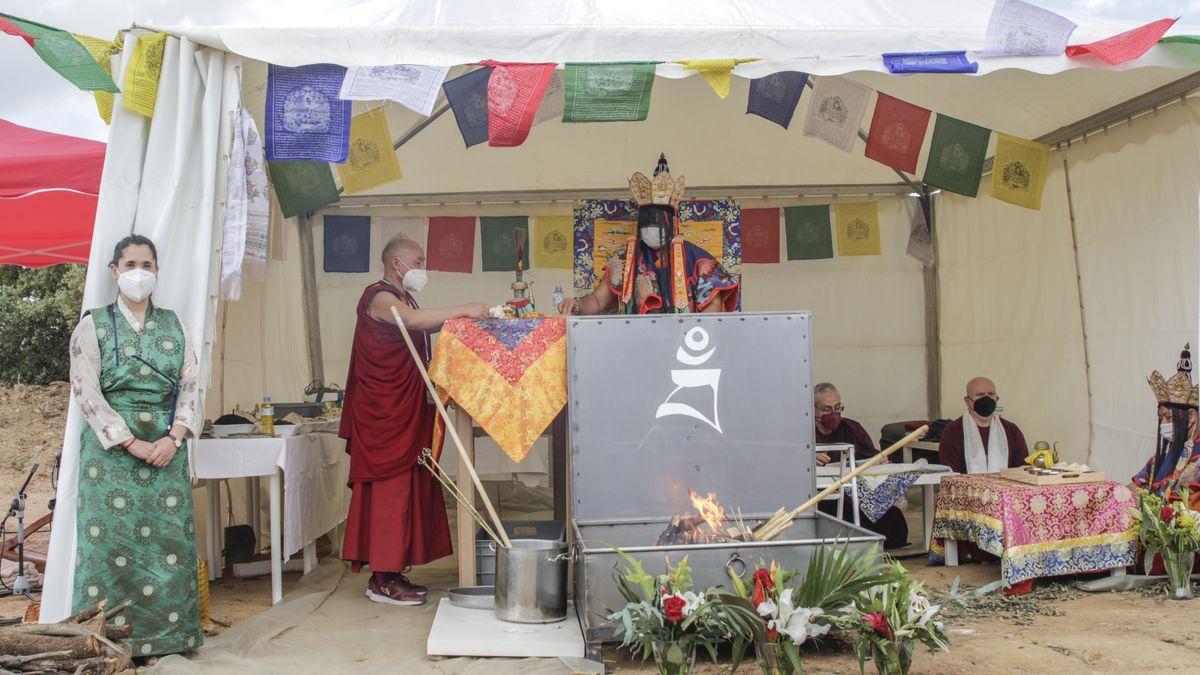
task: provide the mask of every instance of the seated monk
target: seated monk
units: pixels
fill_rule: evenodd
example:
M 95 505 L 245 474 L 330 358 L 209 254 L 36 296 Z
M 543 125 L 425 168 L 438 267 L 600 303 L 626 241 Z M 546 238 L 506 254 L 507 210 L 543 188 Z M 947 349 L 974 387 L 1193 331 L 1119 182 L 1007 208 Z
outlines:
M 976 377 L 968 382 L 964 399 L 966 413 L 946 426 L 939 441 L 939 463 L 958 473 L 994 473 L 1003 469 L 1022 466 L 1028 454 L 1027 444 L 1023 434 L 1017 425 L 1001 417 L 995 412 L 999 399 L 994 382 L 984 377 Z M 990 433 L 997 426 L 1001 426 L 1003 433 Z
M 844 409 L 839 392 L 833 384 L 827 382 L 816 385 L 814 389 L 816 440 L 817 444 L 849 444 L 855 446 L 855 459 L 860 461 L 877 455 L 878 451 L 866 430 L 857 421 L 841 416 Z M 903 514 L 897 506 L 891 506 L 879 520 L 874 522 L 864 513 L 860 511 L 860 522 L 862 526 L 885 537 L 884 547 L 889 550 L 907 545 L 908 527 Z M 826 500 L 819 503 L 818 508 L 829 515 L 836 515 L 836 503 Z M 851 503 L 847 495 L 843 510 L 843 519 L 852 523 Z M 815 458 L 819 467 L 827 464 L 831 458 L 827 453 L 819 452 Z

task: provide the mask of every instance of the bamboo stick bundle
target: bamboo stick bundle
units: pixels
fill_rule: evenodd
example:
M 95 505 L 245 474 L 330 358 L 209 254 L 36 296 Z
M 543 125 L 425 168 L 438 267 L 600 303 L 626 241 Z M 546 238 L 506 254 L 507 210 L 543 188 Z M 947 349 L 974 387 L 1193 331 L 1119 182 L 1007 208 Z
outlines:
M 867 469 L 882 462 L 893 453 L 924 436 L 928 431 L 928 425 L 923 425 L 862 464 L 852 471 L 841 477 L 828 487 L 819 492 L 803 504 L 779 518 L 779 511 L 753 531 L 755 540 L 764 541 L 776 538 L 791 525 L 796 516 L 805 511 L 809 510 L 830 494 L 840 491 L 844 485 L 861 474 Z

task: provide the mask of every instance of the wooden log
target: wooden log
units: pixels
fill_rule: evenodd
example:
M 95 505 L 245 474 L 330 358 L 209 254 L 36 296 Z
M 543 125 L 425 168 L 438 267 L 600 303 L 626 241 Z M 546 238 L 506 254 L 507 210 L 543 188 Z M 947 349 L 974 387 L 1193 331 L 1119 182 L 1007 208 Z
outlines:
M 75 614 L 58 623 L 69 624 L 80 624 L 87 621 L 103 611 L 107 604 L 107 599 L 104 599 L 94 605 Z
M 55 652 L 45 652 L 20 656 L 0 656 L 0 667 L 7 668 L 12 666 L 44 660 L 56 659 L 69 657 L 70 652 L 66 651 L 59 651 Z
M 128 624 L 120 626 L 110 624 L 105 626 L 105 637 L 113 641 L 123 641 L 131 637 L 133 625 Z
M 0 654 L 17 655 L 25 655 L 49 652 L 67 651 L 70 658 L 89 658 L 102 655 L 104 651 L 98 635 L 84 635 L 72 637 L 64 637 L 32 633 L 9 629 L 0 631 Z
M 0 637 L 8 632 L 55 637 L 76 637 L 99 634 L 92 626 L 75 624 L 30 624 L 14 626 L 0 630 Z

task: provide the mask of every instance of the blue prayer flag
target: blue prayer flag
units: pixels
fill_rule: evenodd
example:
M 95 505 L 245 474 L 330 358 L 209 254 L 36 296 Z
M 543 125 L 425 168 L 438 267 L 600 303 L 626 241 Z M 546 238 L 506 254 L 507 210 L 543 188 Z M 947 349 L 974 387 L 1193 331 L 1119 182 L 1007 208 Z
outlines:
M 940 51 L 936 52 L 890 53 L 881 55 L 890 73 L 896 74 L 911 73 L 976 73 L 978 69 L 978 63 L 969 61 L 965 51 Z
M 370 216 L 357 216 L 327 215 L 323 218 L 324 229 L 323 238 L 324 244 L 323 259 L 323 268 L 325 272 L 342 273 L 365 273 L 370 271 Z
M 757 115 L 778 124 L 786 129 L 789 125 L 809 77 L 807 73 L 792 71 L 782 71 L 751 80 L 747 109 L 746 113 Z
M 443 83 L 443 88 L 467 148 L 474 145 L 487 142 L 489 122 L 488 109 L 488 84 L 492 67 L 483 67 Z
M 268 88 L 266 106 L 266 158 L 276 161 L 313 160 L 336 163 L 344 163 L 348 154 L 351 111 L 351 101 L 339 99 L 340 87 L 346 71 L 345 67 L 329 64 L 319 64 L 290 68 L 270 64 L 268 72 Z

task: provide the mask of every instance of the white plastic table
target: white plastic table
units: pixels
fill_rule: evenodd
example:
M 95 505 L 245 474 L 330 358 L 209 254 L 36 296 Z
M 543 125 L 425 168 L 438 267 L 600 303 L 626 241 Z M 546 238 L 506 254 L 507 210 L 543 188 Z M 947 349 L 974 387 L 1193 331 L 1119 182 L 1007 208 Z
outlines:
M 941 481 L 944 476 L 955 475 L 946 465 L 926 464 L 922 467 L 925 472 L 920 475 L 914 485 L 922 486 L 923 502 L 923 515 L 924 547 L 927 552 L 930 547 L 934 516 L 935 496 L 935 488 Z M 844 467 L 832 462 L 828 465 L 816 468 L 816 480 L 818 490 L 832 485 L 835 480 L 842 475 Z M 857 489 L 852 494 L 855 523 L 858 524 Z M 854 485 L 857 481 L 851 481 L 850 485 Z M 872 473 L 869 468 L 866 473 Z
M 269 476 L 269 515 L 272 587 L 272 603 L 282 600 L 282 571 L 285 560 L 303 548 L 304 574 L 316 567 L 315 539 L 339 526 L 346 516 L 351 492 L 347 487 L 349 461 L 344 442 L 333 433 L 312 433 L 285 438 L 246 438 L 201 439 L 197 442 L 194 457 L 196 476 L 207 481 L 208 511 L 206 544 L 210 581 L 221 576 L 222 527 L 220 521 L 220 479 L 246 478 L 251 525 L 257 534 L 260 530 L 258 521 L 259 503 L 258 477 Z

